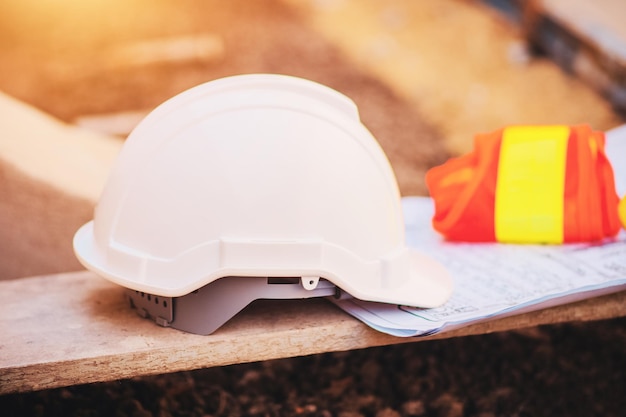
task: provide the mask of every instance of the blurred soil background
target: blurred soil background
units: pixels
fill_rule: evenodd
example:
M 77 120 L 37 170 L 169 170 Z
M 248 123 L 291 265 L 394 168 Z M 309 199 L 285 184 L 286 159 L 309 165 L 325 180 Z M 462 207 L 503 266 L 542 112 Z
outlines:
M 348 0 L 131 0 L 24 0 L 0 3 L 0 91 L 32 105 L 64 121 L 119 136 L 121 140 L 146 113 L 166 99 L 192 86 L 228 75 L 259 72 L 281 73 L 312 79 L 344 92 L 358 104 L 363 122 L 380 142 L 393 165 L 403 195 L 427 193 L 422 177 L 427 169 L 472 148 L 472 135 L 512 124 L 549 123 L 587 123 L 601 131 L 624 123 L 607 102 L 583 82 L 562 72 L 552 61 L 532 52 L 517 29 L 497 13 L 472 1 Z M 336 353 L 81 386 L 0 397 L 0 414 L 12 416 L 245 416 L 472 416 L 623 415 L 626 407 L 625 319 L 553 326 L 482 336 Z M 68 245 L 75 230 L 91 216 L 92 205 L 25 177 L 0 157 L 0 249 L 14 259 L 5 273 L 13 277 L 78 269 Z M 7 202 L 21 200 L 31 208 L 18 213 Z M 46 252 L 37 266 L 28 255 L 33 251 Z

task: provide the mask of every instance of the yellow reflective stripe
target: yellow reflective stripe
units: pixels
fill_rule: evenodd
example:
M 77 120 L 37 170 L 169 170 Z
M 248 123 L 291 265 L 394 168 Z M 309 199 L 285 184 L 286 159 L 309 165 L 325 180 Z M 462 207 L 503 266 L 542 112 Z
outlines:
M 618 215 L 620 219 L 622 226 L 622 227 L 626 229 L 626 194 L 620 201 L 618 205 Z
M 567 149 L 567 143 L 570 131 L 567 126 L 516 126 L 504 129 L 500 150 L 495 203 L 495 231 L 496 239 L 501 242 L 536 243 L 563 243 L 564 191 Z

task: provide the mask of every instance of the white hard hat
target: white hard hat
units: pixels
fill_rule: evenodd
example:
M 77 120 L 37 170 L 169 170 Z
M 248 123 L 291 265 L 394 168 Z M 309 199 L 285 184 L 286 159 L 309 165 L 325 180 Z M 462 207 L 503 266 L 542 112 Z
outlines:
M 256 298 L 298 298 L 332 294 L 335 286 L 358 299 L 430 308 L 444 303 L 451 293 L 451 281 L 445 270 L 433 261 L 406 247 L 400 196 L 393 170 L 377 141 L 361 123 L 354 102 L 334 90 L 310 81 L 284 75 L 257 75 L 233 76 L 203 84 L 173 97 L 151 112 L 128 137 L 97 205 L 93 220 L 79 229 L 74 238 L 74 251 L 84 267 L 131 290 L 133 304 L 168 325 L 175 319 L 147 308 L 201 290 L 209 297 L 241 298 L 241 307 Z M 289 281 L 299 276 L 301 291 L 281 293 L 273 297 L 258 286 Z

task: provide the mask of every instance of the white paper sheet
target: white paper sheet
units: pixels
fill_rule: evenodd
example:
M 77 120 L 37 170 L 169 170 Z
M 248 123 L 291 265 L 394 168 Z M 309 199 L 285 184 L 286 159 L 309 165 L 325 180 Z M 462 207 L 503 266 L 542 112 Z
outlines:
M 338 306 L 377 330 L 398 336 L 421 336 L 454 329 L 472 323 L 548 307 L 626 289 L 626 233 L 623 229 L 617 239 L 608 240 L 601 244 L 543 245 L 474 244 L 445 242 L 431 227 L 431 220 L 434 209 L 431 199 L 422 197 L 409 197 L 402 200 L 405 217 L 407 244 L 428 254 L 442 263 L 452 275 L 455 289 L 450 300 L 440 308 L 422 309 L 362 301 L 350 297 L 334 301 Z M 607 152 L 614 168 L 617 189 L 620 196 L 626 195 L 626 126 L 610 132 L 607 136 Z

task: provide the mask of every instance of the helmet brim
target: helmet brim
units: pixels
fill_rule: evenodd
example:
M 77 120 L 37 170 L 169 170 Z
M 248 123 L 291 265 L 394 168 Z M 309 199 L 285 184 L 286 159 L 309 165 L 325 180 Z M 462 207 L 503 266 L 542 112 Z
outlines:
M 429 256 L 415 249 L 408 248 L 408 253 L 410 265 L 408 278 L 403 280 L 397 285 L 386 287 L 382 286 L 375 288 L 359 288 L 358 292 L 342 287 L 352 296 L 361 300 L 378 302 L 422 308 L 431 308 L 438 307 L 445 303 L 452 294 L 453 286 L 453 281 L 447 270 L 439 263 Z

